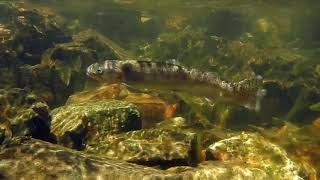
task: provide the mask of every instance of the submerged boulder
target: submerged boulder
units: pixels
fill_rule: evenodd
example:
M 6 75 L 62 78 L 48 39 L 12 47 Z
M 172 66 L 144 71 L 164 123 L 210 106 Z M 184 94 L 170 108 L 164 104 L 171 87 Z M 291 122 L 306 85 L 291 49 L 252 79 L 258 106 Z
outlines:
M 134 131 L 121 134 L 105 136 L 101 141 L 87 144 L 86 151 L 94 154 L 98 154 L 113 159 L 123 160 L 147 165 L 178 165 L 186 165 L 193 161 L 191 152 L 196 147 L 192 147 L 196 137 L 196 133 L 185 131 L 178 129 L 164 130 L 166 129 L 146 129 L 144 130 Z
M 1 159 L 0 164 L 0 175 L 1 179 L 18 179 L 22 178 L 33 179 L 90 179 L 95 178 L 111 179 L 115 180 L 121 177 L 125 179 L 152 179 L 152 177 L 164 176 L 164 173 L 158 170 L 151 168 L 128 163 L 125 162 L 112 160 L 91 155 L 65 148 L 58 145 L 52 144 L 46 142 L 25 137 L 21 137 L 5 142 L 1 148 L 0 155 Z
M 268 174 L 269 177 L 273 179 L 302 179 L 308 177 L 307 173 L 303 167 L 298 164 L 290 159 L 284 149 L 270 142 L 266 139 L 259 135 L 255 134 L 246 133 L 242 133 L 242 134 L 226 139 L 217 142 L 208 147 L 208 152 L 209 156 L 224 162 L 241 162 L 261 170 Z
M 114 100 L 109 101 L 101 100 L 102 101 L 80 103 L 63 106 L 53 110 L 51 113 L 52 117 L 52 122 L 51 129 L 52 133 L 56 135 L 59 143 L 71 147 L 79 149 L 83 148 L 83 145 L 91 142 L 99 143 L 107 135 L 111 133 L 118 133 L 141 129 L 141 121 L 139 112 L 136 106 L 130 103 Z
M 150 95 L 142 92 L 136 93 L 132 92 L 135 91 L 122 84 L 105 84 L 98 88 L 84 91 L 77 93 L 73 95 L 68 98 L 67 104 L 86 102 L 91 101 L 95 101 L 115 99 L 122 100 L 136 105 L 140 113 L 142 124 L 142 128 L 149 128 L 155 126 L 159 122 L 163 121 L 164 119 L 173 117 L 176 113 L 176 109 L 175 104 L 169 104 L 160 98 L 154 95 Z
M 52 47 L 56 44 L 70 41 L 72 39 L 68 34 L 63 27 L 63 20 L 56 15 L 49 12 L 37 9 L 30 9 L 21 4 L 16 3 L 2 2 L 0 5 L 1 12 L 0 15 L 1 16 L 0 23 L 4 23 L 12 32 L 10 36 L 10 43 L 6 44 L 6 48 L 10 50 L 15 52 L 19 61 L 24 64 L 32 64 L 32 65 L 40 63 L 42 53 L 47 49 Z
M 1 127 L 5 132 L 6 137 L 21 136 L 30 136 L 44 140 L 55 141 L 50 131 L 50 125 L 49 108 L 46 103 L 34 94 L 22 89 L 14 88 L 16 89 L 0 89 L 0 123 Z
M 155 96 L 150 95 L 142 93 L 132 93 L 125 97 L 125 101 L 132 103 L 138 106 L 141 115 L 142 121 L 142 127 L 145 128 L 149 128 L 153 127 L 158 123 L 175 114 L 175 108 L 170 105 L 169 105 L 161 99 Z M 171 115 L 168 111 L 172 110 Z
M 249 167 L 245 164 L 229 164 L 209 161 L 200 164 L 196 167 L 179 166 L 170 168 L 166 170 L 161 170 L 125 162 L 88 154 L 38 140 L 26 137 L 22 137 L 4 142 L 0 149 L 0 177 L 6 179 L 17 179 L 21 178 L 34 179 L 100 179 L 98 178 L 114 180 L 120 179 L 137 180 L 143 179 L 147 180 L 160 179 L 168 180 L 183 179 L 198 180 L 196 179 L 207 180 L 235 179 L 252 180 L 266 180 L 270 179 L 267 173 L 258 169 L 253 167 Z
M 294 160 L 302 164 L 310 175 L 310 179 L 317 179 L 314 177 L 319 177 L 320 173 L 320 146 L 319 142 L 320 136 L 320 132 L 319 119 L 315 119 L 312 125 L 295 126 L 297 125 L 287 122 L 282 126 L 278 128 L 260 129 L 260 133 L 266 138 L 270 139 L 273 142 L 285 149 L 288 154 Z

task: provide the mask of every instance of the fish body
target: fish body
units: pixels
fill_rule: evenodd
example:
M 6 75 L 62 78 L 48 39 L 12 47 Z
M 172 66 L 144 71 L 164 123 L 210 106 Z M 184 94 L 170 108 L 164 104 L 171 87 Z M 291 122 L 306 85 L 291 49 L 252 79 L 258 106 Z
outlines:
M 110 83 L 116 83 L 123 82 L 133 86 L 140 85 L 147 87 L 149 86 L 155 89 L 163 89 L 163 88 L 172 90 L 185 91 L 195 95 L 199 95 L 211 98 L 215 100 L 219 99 L 219 100 L 223 99 L 243 106 L 249 109 L 253 109 L 257 111 L 260 109 L 260 102 L 266 92 L 262 87 L 262 76 L 257 76 L 249 79 L 245 79 L 239 82 L 228 82 L 223 80 L 213 72 L 205 72 L 192 68 L 190 69 L 176 63 L 168 62 L 156 62 L 132 60 L 107 60 L 101 63 L 94 63 L 87 68 L 87 75 L 90 77 L 99 81 Z

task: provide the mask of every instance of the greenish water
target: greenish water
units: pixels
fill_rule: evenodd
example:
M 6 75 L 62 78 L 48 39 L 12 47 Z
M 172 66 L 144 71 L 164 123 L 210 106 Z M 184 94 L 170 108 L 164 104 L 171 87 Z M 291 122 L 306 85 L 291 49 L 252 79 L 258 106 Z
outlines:
M 215 73 L 221 79 L 227 82 L 238 82 L 258 75 L 263 77 L 263 88 L 268 93 L 261 99 L 261 109 L 257 112 L 238 105 L 211 101 L 205 98 L 211 89 L 193 83 L 181 85 L 180 80 L 164 85 L 157 81 L 151 81 L 151 86 L 139 81 L 134 88 L 128 87 L 117 94 L 114 89 L 106 91 L 115 94 L 112 99 L 126 100 L 129 91 L 137 94 L 142 93 L 161 99 L 161 103 L 153 99 L 142 111 L 150 118 L 158 115 L 154 107 L 148 109 L 150 104 L 166 104 L 166 109 L 159 108 L 167 117 L 168 111 L 177 111 L 174 116 L 183 117 L 189 124 L 188 128 L 196 131 L 196 139 L 192 143 L 196 156 L 189 161 L 203 161 L 201 151 L 209 146 L 209 142 L 216 141 L 205 136 L 208 129 L 217 128 L 224 133 L 234 132 L 257 133 L 286 150 L 291 158 L 307 167 L 311 167 L 308 178 L 319 177 L 320 157 L 320 107 L 320 1 L 312 0 L 136 0 L 98 0 L 94 1 L 80 0 L 31 0 L 27 1 L 0 1 L 0 89 L 21 88 L 34 93 L 48 105 L 47 114 L 54 108 L 64 106 L 71 96 L 85 90 L 89 91 L 79 99 L 104 98 L 106 92 L 95 91 L 102 85 L 86 76 L 86 70 L 89 65 L 109 59 L 130 59 L 161 62 L 175 62 L 181 66 Z M 28 107 L 23 100 L 13 106 L 4 97 L 0 101 L 0 129 L 7 129 L 6 117 L 11 121 L 15 115 L 26 111 L 8 110 L 8 106 Z M 134 96 L 135 103 L 144 104 L 145 96 Z M 161 161 L 160 166 L 169 167 L 180 162 L 170 162 L 169 165 Z M 78 128 L 75 136 L 82 133 L 87 128 Z M 77 142 L 75 146 L 85 146 L 85 142 Z M 158 164 L 154 162 L 138 162 L 142 164 Z M 219 96 L 217 91 L 212 91 L 213 96 Z M 10 134 L 14 136 L 17 131 L 10 130 Z M 33 115 L 20 115 L 22 119 Z M 277 163 L 283 160 L 276 155 Z M 99 120 L 101 115 L 91 115 Z M 180 86 L 171 89 L 166 86 Z M 147 86 L 149 91 L 143 91 Z

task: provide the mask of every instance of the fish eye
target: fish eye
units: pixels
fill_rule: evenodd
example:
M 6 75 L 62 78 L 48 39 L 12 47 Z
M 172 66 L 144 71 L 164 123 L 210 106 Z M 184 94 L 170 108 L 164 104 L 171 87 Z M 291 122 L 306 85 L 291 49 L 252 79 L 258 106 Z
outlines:
M 98 74 L 103 74 L 103 70 L 100 68 L 98 68 L 97 71 Z

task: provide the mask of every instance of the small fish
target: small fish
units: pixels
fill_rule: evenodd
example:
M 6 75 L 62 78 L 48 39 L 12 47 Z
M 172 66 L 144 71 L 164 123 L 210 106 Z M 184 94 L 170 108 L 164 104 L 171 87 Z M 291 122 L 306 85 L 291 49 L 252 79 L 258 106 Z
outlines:
M 150 87 L 154 89 L 166 89 L 187 92 L 194 95 L 207 97 L 216 101 L 222 100 L 234 103 L 256 111 L 260 111 L 260 101 L 266 94 L 266 90 L 262 88 L 262 76 L 257 76 L 249 79 L 245 79 L 239 82 L 229 82 L 221 80 L 217 75 L 211 72 L 204 72 L 193 68 L 189 69 L 176 63 L 168 62 L 157 62 L 133 60 L 107 60 L 101 63 L 94 63 L 87 68 L 87 75 L 93 79 L 103 82 L 112 83 L 118 83 L 123 82 L 138 87 Z

